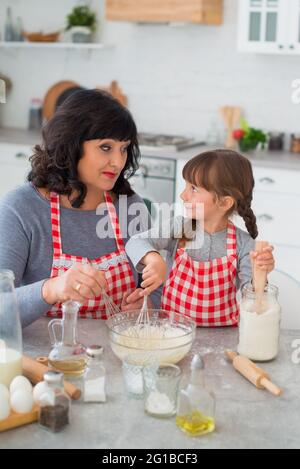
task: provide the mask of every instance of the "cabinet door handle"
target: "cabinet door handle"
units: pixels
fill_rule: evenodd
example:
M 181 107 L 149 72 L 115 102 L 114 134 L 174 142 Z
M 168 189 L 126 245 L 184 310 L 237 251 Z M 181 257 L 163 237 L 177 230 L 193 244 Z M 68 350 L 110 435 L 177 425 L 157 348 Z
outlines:
M 274 220 L 274 217 L 270 216 L 272 215 L 266 214 L 261 214 L 263 215 L 258 215 L 257 218 L 258 221 L 266 222 L 270 222 Z
M 279 46 L 278 44 L 279 49 L 284 49 L 284 47 L 281 43 Z
M 275 182 L 275 180 L 271 178 L 267 177 L 264 177 L 260 179 L 259 182 L 263 184 L 274 184 Z
M 290 49 L 293 50 L 295 49 L 295 47 L 292 43 L 292 45 L 290 45 Z
M 15 157 L 19 159 L 27 159 L 27 157 L 26 153 L 20 152 L 19 152 L 15 154 Z

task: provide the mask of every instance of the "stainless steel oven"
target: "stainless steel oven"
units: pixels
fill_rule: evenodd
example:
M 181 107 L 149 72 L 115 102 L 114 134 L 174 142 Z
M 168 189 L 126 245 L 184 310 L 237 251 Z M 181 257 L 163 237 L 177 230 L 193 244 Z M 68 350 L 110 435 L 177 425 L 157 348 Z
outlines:
M 154 221 L 157 219 L 158 213 L 152 205 L 153 203 L 167 203 L 171 205 L 175 202 L 176 167 L 176 160 L 157 156 L 143 156 L 141 160 L 140 167 L 137 173 L 129 180 L 135 192 L 143 198 L 151 214 Z

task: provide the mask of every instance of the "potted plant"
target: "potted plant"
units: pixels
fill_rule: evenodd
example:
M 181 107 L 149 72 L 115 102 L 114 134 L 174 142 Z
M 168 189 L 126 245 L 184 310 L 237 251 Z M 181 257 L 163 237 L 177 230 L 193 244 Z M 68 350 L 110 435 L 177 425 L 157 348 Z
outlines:
M 96 15 L 88 6 L 76 6 L 67 17 L 67 25 L 66 30 L 71 32 L 72 42 L 79 43 L 87 43 L 92 42 L 92 33 L 95 31 L 97 22 Z
M 245 119 L 241 119 L 241 124 L 240 128 L 233 131 L 233 135 L 234 139 L 238 141 L 238 144 L 241 151 L 246 152 L 257 149 L 259 144 L 263 150 L 267 141 L 267 136 L 262 130 L 250 127 L 248 123 Z

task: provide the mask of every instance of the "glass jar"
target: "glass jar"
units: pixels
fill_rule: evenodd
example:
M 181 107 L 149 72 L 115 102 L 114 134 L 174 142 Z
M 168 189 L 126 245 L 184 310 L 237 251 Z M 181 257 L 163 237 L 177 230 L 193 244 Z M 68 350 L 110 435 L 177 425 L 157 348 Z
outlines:
M 13 272 L 8 270 L 0 270 L 0 382 L 8 387 L 13 379 L 17 376 L 22 374 L 22 331 L 14 285 L 14 280 L 15 278 Z
M 281 319 L 281 308 L 278 299 L 279 292 L 277 287 L 272 285 L 267 285 L 262 298 L 259 298 L 260 306 L 258 309 L 257 304 L 258 298 L 251 283 L 244 287 L 240 304 L 239 342 L 238 349 L 238 353 L 254 361 L 262 362 L 267 361 L 271 361 L 277 357 L 279 350 L 280 327 Z
M 88 360 L 88 367 L 85 372 L 84 377 L 84 402 L 106 402 L 105 383 L 105 375 L 106 371 L 103 362 L 103 358 L 104 348 L 99 345 L 92 345 L 86 349 Z
M 44 374 L 44 381 L 48 384 L 49 389 L 42 395 L 40 399 L 39 420 L 39 424 L 44 428 L 55 433 L 64 429 L 70 422 L 70 399 L 64 390 L 63 378 L 63 374 L 55 371 L 50 371 Z
M 160 418 L 167 418 L 176 415 L 179 386 L 182 374 L 180 369 L 177 365 L 169 364 L 165 364 L 155 369 L 147 368 L 143 369 L 144 387 L 144 394 L 145 412 L 149 415 Z
M 144 369 L 150 370 L 152 374 L 159 366 L 159 363 L 155 355 L 155 354 L 140 352 L 142 353 L 130 354 L 124 358 L 122 367 L 123 371 L 123 376 L 125 387 L 126 392 L 128 397 L 132 397 L 138 399 L 142 399 L 144 395 L 144 391 L 143 372 Z
M 51 342 L 53 346 L 48 358 L 49 365 L 55 370 L 64 373 L 65 376 L 72 378 L 80 378 L 85 371 L 87 364 L 86 348 L 78 341 L 78 331 L 77 326 L 78 312 L 80 307 L 79 303 L 72 301 L 67 301 L 62 306 L 62 311 L 63 315 L 62 319 L 55 319 L 49 322 L 48 326 Z

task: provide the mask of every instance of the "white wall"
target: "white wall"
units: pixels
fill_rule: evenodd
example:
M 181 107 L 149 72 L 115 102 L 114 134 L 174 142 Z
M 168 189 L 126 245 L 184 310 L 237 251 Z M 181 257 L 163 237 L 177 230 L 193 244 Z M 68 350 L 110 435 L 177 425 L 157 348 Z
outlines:
M 84 86 L 105 85 L 116 78 L 129 98 L 131 109 L 141 130 L 148 131 L 179 133 L 197 136 L 205 136 L 211 120 L 221 105 L 241 105 L 246 111 L 246 115 L 253 125 L 270 130 L 299 131 L 299 106 L 291 103 L 291 84 L 293 79 L 300 77 L 299 64 L 300 57 L 238 54 L 236 45 L 237 11 L 238 0 L 225 0 L 224 24 L 220 27 L 188 25 L 181 27 L 170 27 L 162 25 L 141 25 L 122 23 L 107 23 L 102 26 L 102 39 L 116 47 L 102 51 L 86 52 L 55 50 L 22 50 L 14 51 L 0 49 L 0 70 L 13 80 L 13 90 L 6 105 L 1 105 L 2 126 L 26 127 L 30 97 L 42 97 L 51 85 L 62 79 L 74 79 Z M 56 29 L 64 25 L 64 17 L 76 2 L 75 0 L 0 0 L 0 28 L 2 34 L 6 5 L 12 5 L 14 16 L 21 15 L 26 30 L 30 31 L 43 28 Z M 101 16 L 104 0 L 92 0 Z

